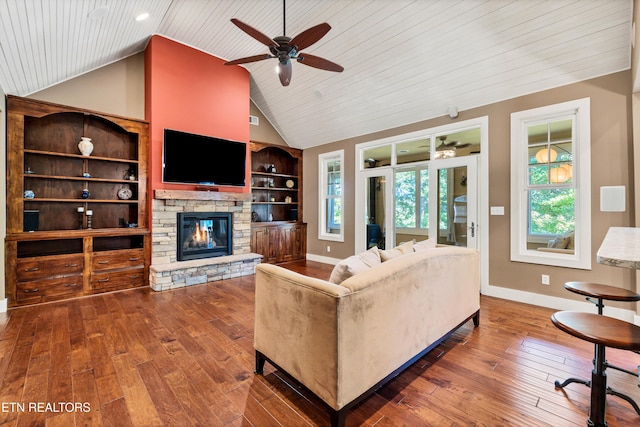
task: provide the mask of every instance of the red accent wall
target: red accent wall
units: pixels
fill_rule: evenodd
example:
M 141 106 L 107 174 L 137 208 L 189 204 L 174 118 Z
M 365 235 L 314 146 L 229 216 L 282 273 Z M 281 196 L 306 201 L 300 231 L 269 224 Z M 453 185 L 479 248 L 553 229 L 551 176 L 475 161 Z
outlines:
M 247 142 L 247 161 L 250 161 L 249 135 L 250 93 L 249 71 L 239 66 L 224 66 L 224 60 L 160 36 L 153 35 L 145 51 L 145 117 L 150 125 L 149 181 L 151 196 L 155 189 L 196 190 L 195 185 L 167 184 L 162 182 L 163 132 L 165 128 L 238 141 Z M 246 167 L 246 184 L 244 188 L 219 186 L 218 191 L 250 193 L 250 167 Z M 217 163 L 225 159 L 212 159 L 212 168 Z

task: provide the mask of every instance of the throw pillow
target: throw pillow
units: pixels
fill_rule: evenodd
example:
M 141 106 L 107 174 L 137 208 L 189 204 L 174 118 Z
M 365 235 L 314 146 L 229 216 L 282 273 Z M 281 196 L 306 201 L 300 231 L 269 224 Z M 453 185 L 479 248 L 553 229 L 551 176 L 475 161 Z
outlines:
M 360 272 L 365 271 L 374 266 L 381 263 L 380 253 L 377 247 L 373 247 L 367 251 L 347 258 L 339 262 L 334 268 L 330 276 L 329 281 L 335 284 L 339 284 L 350 277 Z
M 396 257 L 400 256 L 404 254 L 410 253 L 414 251 L 413 247 L 413 243 L 414 242 L 410 241 L 399 245 L 392 249 L 386 250 L 381 250 L 380 255 L 382 262 L 384 262 Z
M 556 248 L 563 249 L 567 248 L 567 247 L 570 242 L 570 237 L 566 236 L 557 236 L 556 238 L 550 241 L 548 247 L 551 248 Z
M 425 240 L 415 243 L 413 246 L 414 251 L 417 252 L 425 250 L 430 249 L 436 248 L 436 241 L 433 239 L 425 239 Z

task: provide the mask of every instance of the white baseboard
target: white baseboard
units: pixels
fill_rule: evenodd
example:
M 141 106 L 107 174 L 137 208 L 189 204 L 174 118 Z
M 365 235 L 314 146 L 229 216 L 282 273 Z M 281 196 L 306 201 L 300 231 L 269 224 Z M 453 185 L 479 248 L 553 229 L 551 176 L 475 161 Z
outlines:
M 313 261 L 329 264 L 335 265 L 339 263 L 342 259 L 338 259 L 319 255 L 311 254 L 306 253 L 306 259 Z
M 485 295 L 519 302 L 560 310 L 570 310 L 597 313 L 597 307 L 592 303 L 585 300 L 581 301 L 544 295 L 501 287 L 489 285 L 481 289 L 482 294 Z M 640 316 L 636 314 L 633 309 L 625 309 L 607 306 L 605 300 L 603 314 L 612 317 L 632 323 L 636 325 L 640 326 Z M 635 308 L 635 304 L 631 305 Z
M 4 299 L 0 300 L 0 313 L 4 313 L 7 312 L 8 308 L 8 301 L 5 297 Z

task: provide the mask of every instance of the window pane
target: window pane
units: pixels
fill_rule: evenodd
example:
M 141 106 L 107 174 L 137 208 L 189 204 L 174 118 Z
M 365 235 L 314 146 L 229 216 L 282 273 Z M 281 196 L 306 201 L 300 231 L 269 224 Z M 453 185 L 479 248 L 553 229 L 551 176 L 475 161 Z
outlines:
M 386 146 L 375 147 L 369 148 L 364 150 L 363 155 L 364 163 L 361 168 L 365 169 L 391 165 L 391 145 L 384 145 Z
M 562 189 L 555 189 L 533 190 L 529 192 L 529 235 L 559 235 L 575 230 L 575 196 L 574 189 L 570 188 L 564 188 Z
M 546 165 L 536 165 L 529 167 L 529 184 L 534 185 L 540 185 L 549 183 L 549 167 Z
M 416 220 L 417 216 L 416 207 L 416 170 L 400 171 L 395 173 L 395 221 L 396 227 L 416 227 Z
M 528 141 L 529 184 L 538 185 L 568 183 L 572 182 L 573 174 L 573 145 L 572 141 L 573 119 L 564 119 L 562 120 L 551 121 L 527 126 Z
M 343 149 L 332 152 L 319 155 L 319 188 L 321 200 L 318 207 L 318 238 L 337 241 L 343 241 L 344 235 L 344 231 L 342 227 L 342 182 L 344 178 L 342 167 L 344 159 Z
M 440 158 L 461 157 L 480 153 L 480 127 L 466 130 L 444 135 L 437 136 L 435 140 L 435 151 L 434 156 L 436 159 Z
M 448 197 L 449 192 L 448 185 L 448 169 L 439 169 L 439 229 L 442 230 L 448 230 L 448 212 L 449 208 Z
M 326 199 L 325 209 L 326 207 L 327 228 L 326 232 L 329 234 L 340 234 L 341 208 L 340 199 L 336 198 Z
M 428 204 L 428 192 L 429 188 L 428 169 L 421 169 L 420 172 L 420 228 L 428 229 L 429 225 Z
M 430 150 L 430 138 L 403 142 L 396 144 L 396 164 L 403 164 L 429 160 Z

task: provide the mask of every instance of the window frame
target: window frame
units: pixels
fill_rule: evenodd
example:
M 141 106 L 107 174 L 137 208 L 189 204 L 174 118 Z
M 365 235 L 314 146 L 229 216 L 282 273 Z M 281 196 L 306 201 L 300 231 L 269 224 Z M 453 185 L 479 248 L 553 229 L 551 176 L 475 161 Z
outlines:
M 511 114 L 511 230 L 510 254 L 513 261 L 591 270 L 591 205 L 590 150 L 591 141 L 590 130 L 590 97 L 517 112 Z M 573 176 L 571 185 L 549 185 L 543 188 L 574 187 L 575 230 L 575 245 L 573 254 L 556 253 L 527 249 L 529 239 L 529 195 L 532 190 L 539 189 L 543 186 L 529 184 L 528 136 L 527 132 L 528 126 L 537 123 L 571 117 L 574 121 L 573 136 Z
M 318 179 L 319 187 L 318 192 L 319 196 L 318 213 L 318 239 L 321 240 L 344 242 L 344 149 L 324 153 L 318 155 Z M 328 224 L 328 219 L 326 213 L 325 207 L 329 199 L 338 199 L 342 208 L 340 214 L 340 232 L 336 234 L 327 232 Z M 340 176 L 341 190 L 339 196 L 331 195 L 327 194 L 329 178 L 329 173 L 327 170 L 328 163 L 337 160 L 340 162 Z

